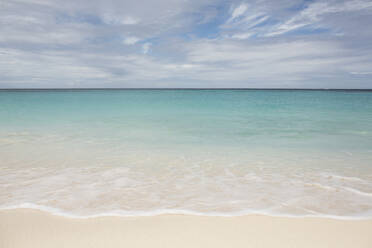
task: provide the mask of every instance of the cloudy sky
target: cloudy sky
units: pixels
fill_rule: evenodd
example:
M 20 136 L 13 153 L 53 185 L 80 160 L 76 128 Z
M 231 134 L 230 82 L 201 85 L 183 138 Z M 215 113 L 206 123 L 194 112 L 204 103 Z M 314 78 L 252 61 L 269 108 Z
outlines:
M 264 88 L 268 87 L 297 88 L 372 88 L 372 0 L 259 0 L 253 1 L 213 0 L 34 0 L 0 0 L 0 88 L 55 87 L 243 87 Z

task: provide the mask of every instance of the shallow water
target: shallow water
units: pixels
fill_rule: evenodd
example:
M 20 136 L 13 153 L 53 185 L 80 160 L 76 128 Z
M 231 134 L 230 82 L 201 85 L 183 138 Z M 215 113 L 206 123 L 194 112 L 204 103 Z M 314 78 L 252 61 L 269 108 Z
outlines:
M 372 92 L 362 91 L 220 90 L 63 90 L 34 91 L 0 91 L 0 208 L 32 207 L 77 217 L 104 215 L 149 215 L 163 213 L 186 213 L 227 216 L 254 213 L 293 216 L 328 216 L 342 218 L 372 218 Z

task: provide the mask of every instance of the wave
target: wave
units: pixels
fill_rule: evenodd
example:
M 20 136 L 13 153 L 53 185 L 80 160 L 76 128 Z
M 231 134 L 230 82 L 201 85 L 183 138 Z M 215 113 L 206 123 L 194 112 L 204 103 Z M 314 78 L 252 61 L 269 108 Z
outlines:
M 68 212 L 61 209 L 30 203 L 25 203 L 17 205 L 0 207 L 0 210 L 31 209 L 49 213 L 53 215 L 77 219 L 85 219 L 103 217 L 147 217 L 165 215 L 181 215 L 196 216 L 219 217 L 234 217 L 254 215 L 260 215 L 274 217 L 297 218 L 323 218 L 341 220 L 372 220 L 372 210 L 362 214 L 351 216 L 330 215 L 318 213 L 311 210 L 312 214 L 303 214 L 299 215 L 278 213 L 262 210 L 245 210 L 228 213 L 222 212 L 201 212 L 183 209 L 157 209 L 149 211 L 132 211 L 116 210 L 94 214 L 86 215 L 80 215 Z
M 342 187 L 343 189 L 353 193 L 361 196 L 372 197 L 372 193 L 364 192 L 363 192 L 359 190 L 347 187 Z

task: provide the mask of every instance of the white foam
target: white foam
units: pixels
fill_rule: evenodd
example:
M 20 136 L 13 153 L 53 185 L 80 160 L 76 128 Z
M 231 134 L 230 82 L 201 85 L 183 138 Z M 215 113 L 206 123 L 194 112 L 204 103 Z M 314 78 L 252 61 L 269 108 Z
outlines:
M 94 214 L 86 215 L 80 215 L 61 210 L 56 208 L 30 203 L 25 203 L 17 205 L 0 207 L 0 210 L 30 209 L 37 210 L 49 213 L 53 215 L 65 217 L 69 218 L 84 219 L 103 217 L 147 217 L 165 215 L 184 215 L 195 216 L 218 217 L 236 217 L 252 215 L 260 215 L 274 217 L 299 218 L 323 218 L 343 220 L 372 220 L 372 210 L 364 215 L 347 216 L 343 216 L 322 214 L 314 212 L 314 214 L 304 214 L 300 215 L 288 214 L 275 213 L 262 210 L 246 210 L 235 212 L 228 213 L 220 212 L 201 212 L 189 210 L 177 209 L 157 209 L 150 211 L 127 211 L 119 210 Z
M 168 157 L 162 157 L 158 160 L 146 160 L 145 164 L 130 165 L 131 160 L 127 160 L 120 166 L 70 167 L 52 167 L 18 168 L 6 167 L 0 174 L 0 187 L 7 189 L 0 192 L 0 208 L 34 208 L 60 215 L 81 218 L 103 216 L 150 216 L 164 214 L 181 214 L 215 216 L 237 216 L 251 214 L 260 214 L 274 216 L 300 217 L 361 218 L 372 218 L 372 184 L 368 182 L 369 175 L 347 173 L 319 170 L 306 170 L 306 167 L 277 167 L 268 165 L 250 166 L 230 162 L 227 167 L 224 160 L 202 160 L 192 161 L 181 159 L 169 161 Z
M 362 196 L 368 197 L 372 197 L 372 193 L 364 192 L 361 191 L 353 188 L 345 187 L 341 187 L 344 189 L 355 194 Z
M 337 175 L 328 175 L 334 178 L 340 179 L 341 180 L 351 181 L 362 182 L 366 182 L 360 178 L 354 177 L 343 176 Z

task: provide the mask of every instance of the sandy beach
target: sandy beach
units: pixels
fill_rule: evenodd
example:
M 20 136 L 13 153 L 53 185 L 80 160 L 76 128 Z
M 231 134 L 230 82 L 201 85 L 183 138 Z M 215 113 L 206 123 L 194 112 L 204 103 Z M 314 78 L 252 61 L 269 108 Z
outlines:
M 335 247 L 339 248 L 346 247 L 363 248 L 372 247 L 372 220 L 340 220 L 321 218 L 296 218 L 274 217 L 253 215 L 237 217 L 205 217 L 199 216 L 165 215 L 150 217 L 101 217 L 85 219 L 76 219 L 57 216 L 36 210 L 24 209 L 0 211 L 0 247 L 5 248 L 36 247 L 77 247 L 81 248 L 88 247 L 212 247 L 301 247 Z
M 136 0 L 0 0 L 0 248 L 372 248 L 372 29 L 366 29 L 372 22 L 372 0 Z

